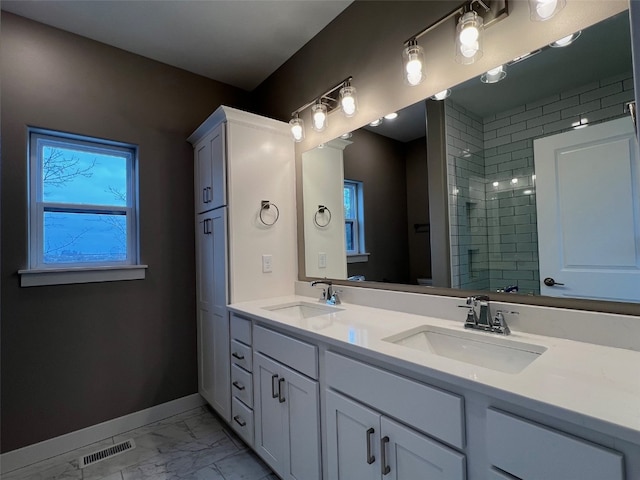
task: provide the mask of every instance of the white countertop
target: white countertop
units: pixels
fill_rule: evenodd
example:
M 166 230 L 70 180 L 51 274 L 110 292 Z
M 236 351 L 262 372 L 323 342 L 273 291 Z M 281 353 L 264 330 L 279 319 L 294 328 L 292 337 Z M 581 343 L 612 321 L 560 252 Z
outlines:
M 363 353 L 388 362 L 395 362 L 404 368 L 508 401 L 516 401 L 520 405 L 640 445 L 640 352 L 596 345 L 558 338 L 512 331 L 508 339 L 546 347 L 546 351 L 519 373 L 510 374 L 454 360 L 432 353 L 391 343 L 383 339 L 410 329 L 426 325 L 473 333 L 483 339 L 494 334 L 464 330 L 463 321 L 454 321 L 351 304 L 338 305 L 341 310 L 329 314 L 303 319 L 281 312 L 267 310 L 268 307 L 301 301 L 320 305 L 316 299 L 302 296 L 289 296 L 232 304 L 230 310 L 261 319 L 266 324 L 322 342 Z

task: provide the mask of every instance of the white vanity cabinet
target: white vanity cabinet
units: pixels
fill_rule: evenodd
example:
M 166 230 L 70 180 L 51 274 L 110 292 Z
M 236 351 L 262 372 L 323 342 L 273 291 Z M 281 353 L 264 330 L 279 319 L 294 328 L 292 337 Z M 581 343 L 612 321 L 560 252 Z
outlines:
M 231 342 L 230 346 L 232 410 L 232 427 L 249 446 L 253 446 L 254 432 L 253 397 L 252 349 L 251 321 L 232 313 L 230 319 L 230 334 Z
M 254 378 L 255 450 L 272 469 L 284 480 L 321 480 L 319 393 L 319 387 L 317 379 L 317 347 L 257 325 L 254 329 L 254 355 L 253 364 Z
M 196 250 L 197 260 L 196 265 L 197 283 L 197 328 L 198 376 L 199 392 L 223 418 L 229 421 L 231 410 L 229 392 L 229 324 L 227 308 L 226 257 L 226 210 L 217 209 L 198 215 L 196 226 Z
M 465 456 L 451 448 L 428 437 L 416 429 L 434 436 L 460 448 L 464 446 L 464 422 L 463 399 L 458 396 L 332 352 L 327 352 L 325 356 L 327 385 L 325 426 L 327 435 L 327 452 L 328 478 L 338 480 L 382 479 L 409 480 L 423 478 L 438 480 L 464 480 L 466 476 Z M 410 429 L 401 422 L 414 427 Z
M 489 461 L 495 468 L 491 468 L 493 478 L 532 480 L 542 479 L 549 480 L 624 480 L 624 456 L 620 453 L 581 439 L 496 409 L 488 409 L 487 414 L 486 439 Z
M 200 213 L 226 204 L 226 191 L 225 146 L 225 124 L 221 123 L 194 146 L 195 167 L 195 198 L 196 212 Z
M 335 392 L 328 390 L 326 394 L 326 418 L 328 478 L 335 480 L 368 480 L 377 479 L 410 480 L 425 478 L 436 480 L 464 480 L 466 472 L 464 455 L 444 446 L 433 440 L 361 404 Z

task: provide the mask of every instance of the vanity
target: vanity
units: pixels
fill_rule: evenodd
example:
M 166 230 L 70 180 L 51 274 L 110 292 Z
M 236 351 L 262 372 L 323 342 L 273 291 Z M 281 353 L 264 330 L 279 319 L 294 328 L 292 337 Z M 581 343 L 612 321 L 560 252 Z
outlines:
M 488 479 L 640 479 L 640 417 L 637 413 L 640 385 L 636 367 L 640 352 L 515 331 L 506 337 L 486 332 L 466 330 L 459 299 L 449 299 L 459 321 L 368 307 L 351 303 L 329 306 L 310 296 L 298 295 L 231 304 L 231 325 L 242 325 L 243 336 L 253 352 L 252 373 L 254 438 L 251 447 L 283 478 L 328 479 Z M 252 437 L 237 421 L 233 426 L 246 441 Z M 466 349 L 468 358 L 462 358 L 456 348 Z M 344 294 L 357 297 L 357 291 Z

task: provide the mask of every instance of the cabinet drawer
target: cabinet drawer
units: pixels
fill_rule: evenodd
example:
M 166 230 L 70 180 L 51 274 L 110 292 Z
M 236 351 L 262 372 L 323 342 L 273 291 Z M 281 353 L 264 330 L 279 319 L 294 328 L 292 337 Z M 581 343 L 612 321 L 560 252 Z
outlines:
M 318 379 L 318 360 L 317 347 L 307 343 L 256 325 L 253 333 L 254 349 L 314 379 Z
M 464 425 L 464 403 L 462 397 L 403 377 L 332 352 L 326 352 L 326 378 L 329 386 L 350 396 L 433 437 L 437 438 L 455 447 L 463 448 L 465 444 Z
M 244 370 L 236 365 L 232 365 L 231 370 L 231 382 L 232 380 L 231 390 L 232 396 L 236 397 L 249 407 L 253 407 L 253 393 L 252 374 Z
M 235 340 L 231 340 L 230 344 L 231 344 L 231 363 L 239 366 L 250 372 L 252 371 L 252 353 L 251 348 Z
M 251 345 L 251 321 L 238 316 L 232 313 L 230 320 L 230 332 L 231 338 L 239 341 L 247 345 Z
M 552 429 L 490 408 L 487 412 L 487 435 L 486 442 L 489 460 L 491 464 L 519 478 L 538 478 L 548 480 L 623 480 L 623 455 L 619 453 Z
M 253 446 L 254 440 L 254 423 L 253 410 L 249 408 L 236 398 L 232 398 L 232 419 L 231 423 L 234 430 L 249 446 Z

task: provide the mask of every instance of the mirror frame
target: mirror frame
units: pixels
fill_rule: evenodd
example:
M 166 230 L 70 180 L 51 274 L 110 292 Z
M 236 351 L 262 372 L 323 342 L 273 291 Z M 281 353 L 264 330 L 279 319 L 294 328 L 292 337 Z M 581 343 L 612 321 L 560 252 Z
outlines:
M 518 294 L 490 292 L 492 300 L 507 303 L 559 308 L 606 313 L 640 316 L 640 303 L 632 303 L 544 296 L 531 296 Z M 450 288 L 365 281 L 352 282 L 347 280 L 329 279 L 336 285 L 363 288 L 462 298 L 472 295 L 487 294 L 483 292 Z M 306 276 L 304 230 L 304 213 L 302 193 L 302 152 L 316 146 L 306 142 L 302 144 L 296 144 L 296 186 L 298 254 L 298 279 L 306 283 L 320 278 Z M 634 29 L 634 22 L 640 26 L 640 2 L 628 1 L 632 44 L 633 67 L 636 103 L 640 97 L 640 28 Z M 435 188 L 437 203 L 448 203 L 447 196 L 446 175 L 437 175 L 429 180 L 429 186 Z M 436 218 L 436 228 L 432 228 L 432 232 L 437 231 L 448 242 L 448 221 L 445 214 L 440 216 L 444 218 Z M 427 137 L 437 135 L 444 126 L 427 124 Z M 443 147 L 442 142 L 431 142 L 436 144 L 428 145 L 428 150 L 437 154 Z M 442 251 L 435 258 L 449 259 L 449 255 Z M 330 140 L 330 134 L 326 134 L 327 138 L 322 138 L 319 143 Z M 450 265 L 443 260 L 447 265 L 445 271 L 450 271 Z M 476 72 L 471 72 L 470 78 L 476 77 Z M 378 116 L 374 116 L 363 124 L 364 125 Z M 446 222 L 446 228 L 438 228 L 438 223 L 441 227 Z M 637 137 L 640 144 L 640 130 Z

